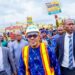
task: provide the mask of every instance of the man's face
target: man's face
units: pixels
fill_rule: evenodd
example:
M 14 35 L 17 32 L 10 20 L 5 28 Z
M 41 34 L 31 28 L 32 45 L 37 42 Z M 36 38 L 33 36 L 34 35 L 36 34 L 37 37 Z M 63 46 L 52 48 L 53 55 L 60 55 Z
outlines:
M 22 38 L 23 37 L 19 34 L 16 35 L 16 40 L 20 41 Z
M 59 27 L 58 26 L 57 32 L 58 30 L 58 34 L 60 34 L 60 35 L 64 33 L 64 31 L 63 26 Z
M 53 35 L 56 35 L 57 34 L 57 30 L 54 30 L 53 33 Z
M 46 38 L 47 34 L 46 36 L 46 32 L 41 33 L 42 37 L 45 38 Z
M 15 40 L 15 35 L 10 35 L 11 40 Z
M 35 34 L 31 34 L 27 35 L 27 38 L 29 43 L 31 47 L 37 47 L 38 43 L 39 43 L 40 39 L 39 33 Z
M 69 33 L 72 33 L 73 32 L 73 28 L 74 22 L 72 19 L 69 19 L 65 20 L 64 26 L 65 30 Z

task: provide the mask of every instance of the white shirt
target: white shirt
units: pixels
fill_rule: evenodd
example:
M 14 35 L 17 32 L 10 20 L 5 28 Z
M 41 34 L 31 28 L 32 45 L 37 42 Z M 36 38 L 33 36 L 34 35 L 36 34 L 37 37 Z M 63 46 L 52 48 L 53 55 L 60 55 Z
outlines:
M 64 41 L 64 56 L 62 64 L 62 66 L 68 68 L 69 64 L 69 36 L 72 36 L 71 38 L 72 40 L 72 44 L 73 42 L 73 32 L 71 35 L 67 33 L 66 33 Z M 75 63 L 74 56 L 73 57 L 73 67 L 75 67 Z M 72 48 L 73 48 L 73 47 L 72 46 Z
M 2 48 L 0 46 L 0 71 L 3 71 L 3 54 L 2 56 L 3 52 L 2 54 Z

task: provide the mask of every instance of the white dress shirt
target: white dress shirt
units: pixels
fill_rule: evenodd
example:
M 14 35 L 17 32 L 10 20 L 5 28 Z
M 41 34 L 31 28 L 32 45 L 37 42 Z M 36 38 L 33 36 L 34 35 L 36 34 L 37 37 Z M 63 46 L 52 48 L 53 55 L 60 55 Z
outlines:
M 64 55 L 62 65 L 62 67 L 70 68 L 68 67 L 69 65 L 69 36 L 71 36 L 72 42 L 73 44 L 73 32 L 71 35 L 67 33 L 66 33 L 64 41 Z M 75 63 L 74 56 L 73 57 L 73 67 L 75 67 Z M 73 48 L 73 47 L 72 46 L 72 48 Z
M 0 46 L 0 71 L 3 71 L 3 57 L 2 48 Z

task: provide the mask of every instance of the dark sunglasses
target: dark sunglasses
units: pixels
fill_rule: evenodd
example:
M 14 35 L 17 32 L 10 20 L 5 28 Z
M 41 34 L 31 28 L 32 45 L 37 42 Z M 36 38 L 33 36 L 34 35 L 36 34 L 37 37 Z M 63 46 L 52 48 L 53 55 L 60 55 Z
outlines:
M 57 30 L 60 31 L 64 31 L 62 30 Z
M 33 38 L 31 37 L 35 38 L 39 35 L 36 34 L 32 34 L 34 35 L 28 35 L 27 38 Z

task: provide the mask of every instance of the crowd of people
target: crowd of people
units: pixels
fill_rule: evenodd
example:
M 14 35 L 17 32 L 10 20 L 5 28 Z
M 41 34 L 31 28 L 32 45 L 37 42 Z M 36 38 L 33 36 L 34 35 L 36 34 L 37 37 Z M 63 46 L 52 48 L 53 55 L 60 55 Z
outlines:
M 63 21 L 63 25 L 60 26 L 53 30 L 42 28 L 39 29 L 36 25 L 31 25 L 27 27 L 25 32 L 21 32 L 20 30 L 15 32 L 16 33 L 11 33 L 5 34 L 7 33 L 1 33 L 0 36 L 0 75 L 75 75 L 75 32 L 75 24 L 73 19 L 66 19 Z

